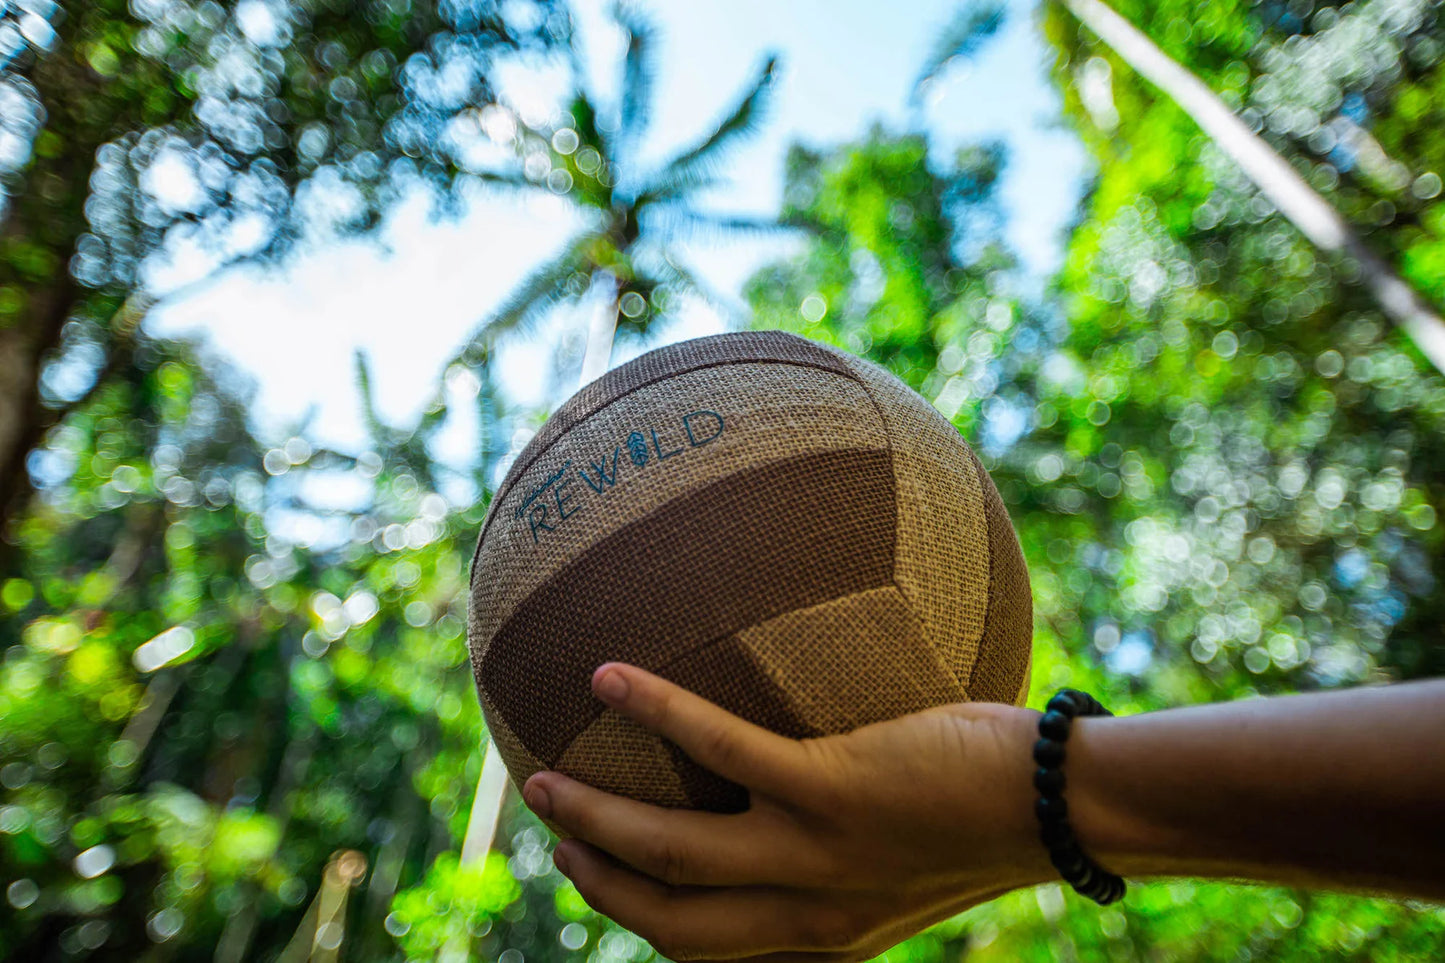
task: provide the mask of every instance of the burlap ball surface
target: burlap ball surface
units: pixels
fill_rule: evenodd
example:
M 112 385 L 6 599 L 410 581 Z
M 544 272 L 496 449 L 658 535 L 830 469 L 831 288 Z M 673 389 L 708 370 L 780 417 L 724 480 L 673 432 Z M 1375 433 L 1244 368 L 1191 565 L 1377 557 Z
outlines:
M 516 785 L 544 767 L 653 804 L 730 811 L 745 805 L 744 791 L 694 764 L 676 748 L 604 706 L 590 693 L 590 674 L 605 660 L 628 661 L 672 680 L 754 722 L 795 738 L 833 734 L 944 703 L 969 700 L 1018 703 L 1027 690 L 1032 632 L 1029 580 L 1014 531 L 993 482 L 953 426 L 889 371 L 841 351 L 783 332 L 745 332 L 702 338 L 657 349 L 607 373 L 565 402 L 524 449 L 502 482 L 484 521 L 472 567 L 469 647 L 484 717 Z

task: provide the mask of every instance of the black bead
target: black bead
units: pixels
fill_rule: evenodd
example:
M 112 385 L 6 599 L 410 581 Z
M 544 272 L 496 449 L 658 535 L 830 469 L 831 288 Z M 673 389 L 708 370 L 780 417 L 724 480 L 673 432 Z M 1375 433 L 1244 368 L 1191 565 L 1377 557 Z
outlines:
M 1112 715 L 1088 693 L 1064 688 L 1051 699 L 1039 721 L 1040 737 L 1033 747 L 1033 757 L 1039 768 L 1033 773 L 1033 783 L 1040 795 L 1034 804 L 1040 827 L 1039 835 L 1052 863 L 1066 882 L 1080 894 L 1103 905 L 1118 901 L 1124 894 L 1127 885 L 1122 879 L 1094 863 L 1081 849 L 1067 818 L 1068 809 L 1064 799 L 1065 778 L 1061 767 L 1065 758 L 1065 743 L 1072 727 L 1072 719 L 1082 716 Z
M 1060 847 L 1074 843 L 1072 827 L 1065 821 L 1063 822 L 1055 822 L 1041 823 L 1039 830 L 1040 838 L 1046 848 L 1051 851 Z
M 1087 858 L 1076 848 L 1061 848 L 1050 853 L 1050 861 L 1066 880 L 1080 875 L 1087 866 Z
M 1062 743 L 1046 738 L 1041 738 L 1035 743 L 1033 751 L 1033 758 L 1039 766 L 1047 768 L 1056 768 L 1064 761 L 1064 747 Z
M 1060 742 L 1064 741 L 1069 737 L 1071 726 L 1071 719 L 1069 715 L 1050 709 L 1039 719 L 1038 730 L 1041 736 Z
M 1042 796 L 1049 797 L 1057 797 L 1062 795 L 1065 787 L 1065 777 L 1062 769 L 1037 768 L 1033 777 L 1034 786 Z
M 1041 797 L 1035 801 L 1035 809 L 1038 819 L 1043 823 L 1064 821 L 1067 817 L 1068 811 L 1066 801 L 1061 797 Z
M 1072 690 L 1065 689 L 1053 696 L 1046 705 L 1045 712 L 1057 712 L 1072 718 L 1079 712 L 1080 704 L 1076 698 L 1077 693 Z
M 1108 710 L 1096 699 L 1092 696 L 1087 694 L 1082 694 L 1087 703 L 1080 714 L 1091 716 L 1110 716 L 1113 714 Z
M 1073 839 L 1072 827 L 1066 822 L 1045 822 L 1040 824 L 1040 838 L 1045 848 L 1052 852 L 1055 849 L 1066 843 L 1070 843 Z

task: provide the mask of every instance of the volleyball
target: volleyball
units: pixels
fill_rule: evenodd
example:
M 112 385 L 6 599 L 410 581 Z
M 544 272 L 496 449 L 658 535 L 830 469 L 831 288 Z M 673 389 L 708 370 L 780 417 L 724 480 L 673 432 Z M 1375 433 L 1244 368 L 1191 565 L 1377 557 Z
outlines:
M 486 725 L 516 786 L 543 768 L 652 804 L 727 812 L 746 807 L 746 791 L 697 765 L 671 744 L 598 702 L 589 689 L 592 672 L 604 661 L 624 661 L 654 672 L 755 723 L 793 738 L 828 735 L 959 700 L 1022 704 L 1031 666 L 1032 606 L 1027 573 L 1015 532 L 994 483 L 955 427 L 894 375 L 869 361 L 789 333 L 768 331 L 721 334 L 662 347 L 619 366 L 577 392 L 536 433 L 509 468 L 485 515 L 472 564 L 468 643 Z

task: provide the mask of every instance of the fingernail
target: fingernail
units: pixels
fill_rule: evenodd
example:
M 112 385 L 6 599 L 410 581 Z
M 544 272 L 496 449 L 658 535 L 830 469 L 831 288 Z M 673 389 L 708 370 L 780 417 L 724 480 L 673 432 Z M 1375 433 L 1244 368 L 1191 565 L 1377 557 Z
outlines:
M 533 782 L 529 782 L 524 787 L 524 800 L 532 811 L 543 819 L 550 818 L 552 811 L 551 799 L 544 787 Z
M 568 861 L 564 850 L 557 848 L 553 854 L 553 862 L 559 872 L 566 876 L 570 876 L 568 869 Z
M 618 670 L 606 670 L 597 679 L 594 686 L 595 691 L 599 698 L 611 705 L 619 705 L 625 701 L 629 693 L 629 687 L 626 680 Z

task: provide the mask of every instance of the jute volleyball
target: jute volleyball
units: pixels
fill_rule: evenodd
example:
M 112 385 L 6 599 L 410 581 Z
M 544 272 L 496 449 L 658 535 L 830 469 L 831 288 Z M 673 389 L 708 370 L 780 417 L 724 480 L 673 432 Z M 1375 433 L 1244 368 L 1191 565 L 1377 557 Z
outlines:
M 745 791 L 694 764 L 674 746 L 601 704 L 590 692 L 591 673 L 604 661 L 628 661 L 671 680 L 753 722 L 794 738 L 834 734 L 945 703 L 967 700 L 1019 703 L 1027 690 L 1032 634 L 1031 595 L 1018 541 L 993 481 L 953 426 L 889 371 L 844 352 L 783 332 L 749 332 L 701 338 L 657 349 L 605 374 L 560 406 L 520 453 L 488 507 L 473 560 L 468 636 L 473 670 L 486 722 L 516 786 L 539 769 L 554 769 L 603 789 L 663 806 L 735 811 L 747 804 Z

